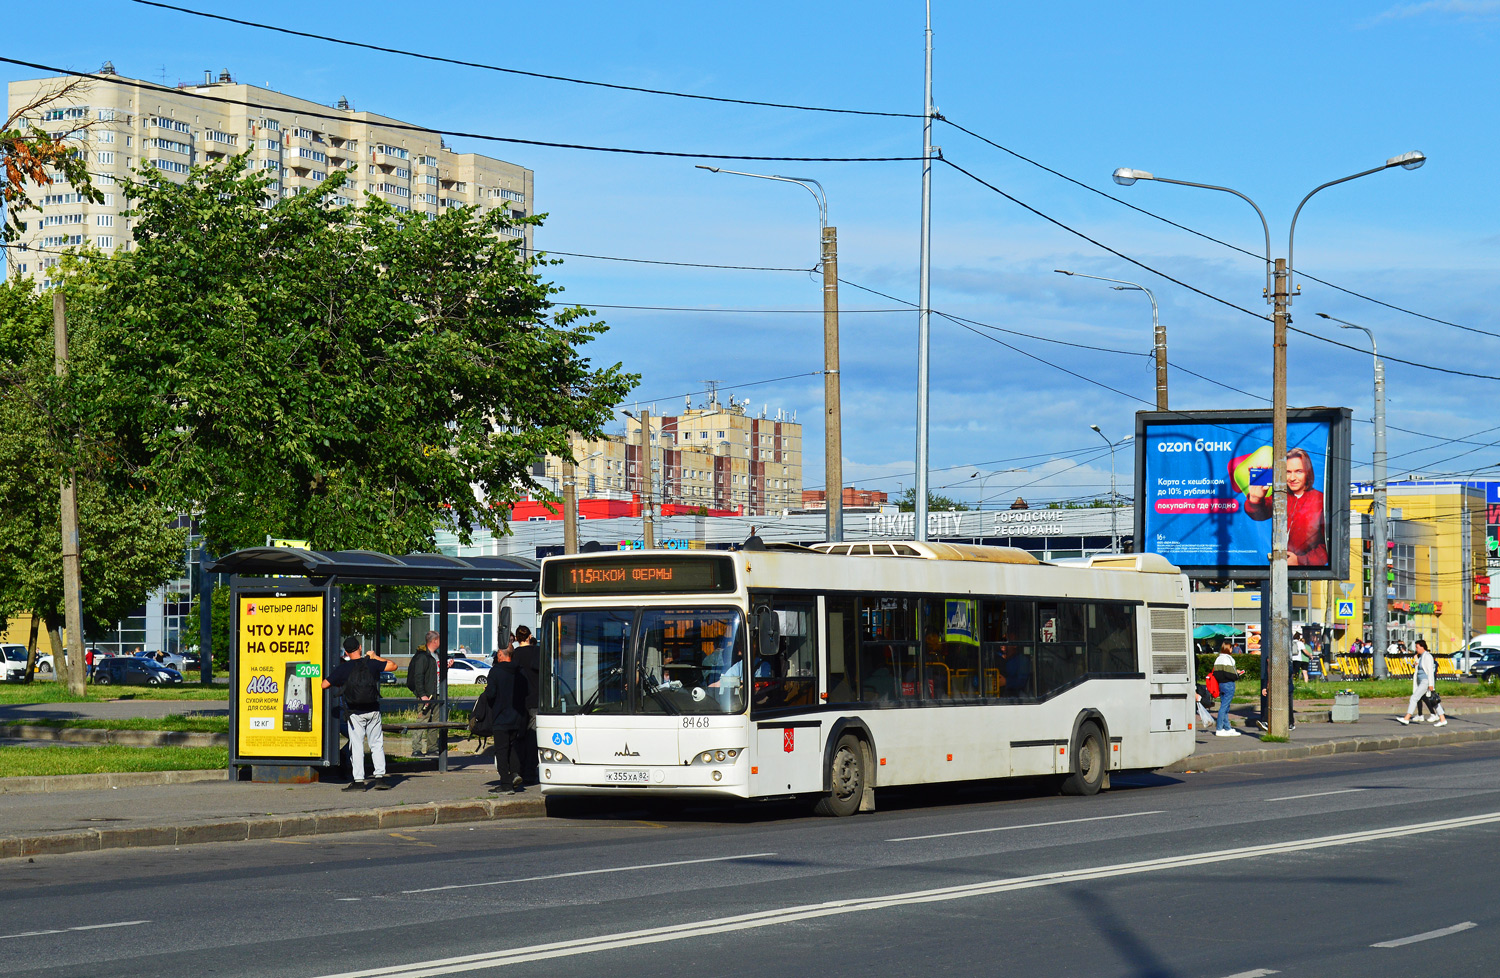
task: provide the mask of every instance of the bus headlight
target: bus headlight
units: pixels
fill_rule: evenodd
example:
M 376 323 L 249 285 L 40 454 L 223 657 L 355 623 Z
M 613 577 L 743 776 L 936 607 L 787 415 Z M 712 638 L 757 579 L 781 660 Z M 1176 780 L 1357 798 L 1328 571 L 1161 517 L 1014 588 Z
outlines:
M 571 760 L 561 752 L 549 748 L 545 748 L 539 751 L 541 760 L 545 762 L 556 763 L 571 763 Z

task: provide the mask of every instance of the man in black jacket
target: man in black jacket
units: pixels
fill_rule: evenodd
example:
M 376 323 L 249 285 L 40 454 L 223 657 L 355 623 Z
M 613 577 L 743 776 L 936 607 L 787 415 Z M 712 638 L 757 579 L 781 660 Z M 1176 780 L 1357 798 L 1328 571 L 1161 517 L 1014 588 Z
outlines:
M 435 630 L 426 633 L 425 645 L 413 655 L 408 666 L 407 686 L 418 699 L 419 721 L 432 722 L 438 702 L 438 648 L 441 638 Z M 435 753 L 436 731 L 431 729 L 412 730 L 412 754 L 417 757 L 428 756 Z
M 515 644 L 511 650 L 511 659 L 526 681 L 525 714 L 526 725 L 523 730 L 519 747 L 520 759 L 520 772 L 526 784 L 538 784 L 539 778 L 535 719 L 539 703 L 539 682 L 540 660 L 539 649 L 529 627 L 522 625 L 515 629 Z
M 490 703 L 498 784 L 492 790 L 497 793 L 522 791 L 525 787 L 520 765 L 520 749 L 527 723 L 526 702 L 528 685 L 525 675 L 511 659 L 510 650 L 501 649 L 496 652 L 494 663 L 490 671 L 484 696 Z

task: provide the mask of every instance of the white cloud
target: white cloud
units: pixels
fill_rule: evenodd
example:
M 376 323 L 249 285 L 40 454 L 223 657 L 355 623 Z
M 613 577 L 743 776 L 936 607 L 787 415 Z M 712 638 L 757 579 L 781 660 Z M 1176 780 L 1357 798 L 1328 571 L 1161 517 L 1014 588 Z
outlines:
M 1399 5 L 1382 12 L 1373 19 L 1375 23 L 1390 20 L 1398 20 L 1430 15 L 1453 17 L 1465 20 L 1484 19 L 1500 15 L 1500 0 L 1425 0 L 1425 2 Z

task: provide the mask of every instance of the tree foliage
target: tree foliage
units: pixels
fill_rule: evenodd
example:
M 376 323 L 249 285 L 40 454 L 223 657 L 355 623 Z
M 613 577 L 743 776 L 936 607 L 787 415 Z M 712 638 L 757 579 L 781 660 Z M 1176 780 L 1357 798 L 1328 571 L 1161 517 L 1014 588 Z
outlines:
M 929 491 L 928 496 L 928 512 L 968 511 L 973 507 L 946 496 Z M 914 487 L 906 490 L 898 499 L 899 512 L 915 512 L 916 491 Z
M 174 528 L 174 510 L 120 476 L 110 434 L 82 420 L 99 415 L 71 410 L 69 393 L 77 373 L 94 369 L 87 356 L 70 364 L 76 372 L 61 380 L 53 375 L 52 294 L 37 294 L 25 280 L 0 284 L 0 618 L 34 610 L 54 635 L 63 625 L 60 501 L 61 480 L 72 470 L 77 476 L 82 594 L 86 634 L 133 612 L 148 591 L 174 575 L 181 565 L 186 532 Z
M 194 171 L 179 185 L 146 168 L 122 189 L 131 200 L 135 249 L 81 265 L 68 290 L 77 296 L 77 323 L 102 367 L 84 379 L 74 402 L 99 427 L 111 430 L 123 474 L 184 510 L 193 510 L 211 547 L 219 553 L 261 543 L 266 534 L 306 539 L 317 549 L 366 548 L 398 553 L 432 548 L 437 530 L 451 527 L 465 540 L 479 526 L 504 533 L 503 512 L 530 487 L 530 466 L 546 452 L 569 456 L 568 432 L 594 436 L 637 379 L 616 365 L 596 370 L 579 350 L 605 327 L 584 310 L 553 305 L 554 288 L 502 230 L 512 223 L 500 210 L 456 209 L 431 220 L 400 214 L 373 196 L 361 206 L 342 202 L 340 172 L 310 194 L 272 201 L 265 177 L 250 174 L 244 157 Z
M 88 154 L 78 138 L 91 128 L 91 122 L 84 119 L 62 131 L 47 131 L 32 120 L 50 106 L 76 102 L 88 86 L 84 79 L 72 78 L 40 93 L 14 110 L 0 127 L 0 201 L 3 205 L 4 219 L 0 226 L 0 241 L 15 241 L 28 227 L 22 215 L 35 206 L 32 197 L 33 188 L 45 187 L 57 182 L 67 183 L 89 200 L 102 203 L 103 194 L 93 187 L 88 170 Z

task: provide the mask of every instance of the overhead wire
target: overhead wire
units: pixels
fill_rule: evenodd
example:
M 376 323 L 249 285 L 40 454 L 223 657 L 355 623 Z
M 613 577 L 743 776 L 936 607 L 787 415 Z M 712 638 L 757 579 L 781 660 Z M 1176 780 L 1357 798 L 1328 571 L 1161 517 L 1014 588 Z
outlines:
M 714 159 L 771 162 L 919 162 L 922 156 L 880 157 L 825 157 L 728 154 L 628 148 L 539 140 L 414 125 L 388 120 L 372 124 L 384 129 L 521 145 L 617 154 L 689 159 Z M 158 85 L 120 76 L 74 71 L 50 65 L 0 56 L 0 62 L 60 74 L 79 77 L 145 92 L 161 92 L 202 101 L 334 121 L 347 121 L 347 115 L 332 112 L 260 103 L 249 100 L 230 99 L 195 91 L 189 88 L 167 90 Z
M 938 120 L 976 139 L 1019 160 L 1129 209 L 1206 240 L 1265 263 L 1266 256 L 1185 225 L 1104 191 L 1001 144 L 939 114 Z M 1387 302 L 1331 282 L 1299 268 L 1294 272 L 1302 278 L 1313 281 L 1351 296 L 1418 318 L 1477 334 L 1500 338 L 1500 333 L 1445 320 Z
M 340 45 L 435 62 L 551 81 L 616 90 L 702 101 L 813 112 L 879 117 L 908 118 L 922 118 L 922 113 L 867 110 L 724 97 L 650 88 L 536 72 L 490 64 L 435 55 L 304 31 L 217 14 L 153 0 L 132 0 L 139 4 L 248 27 Z

